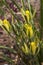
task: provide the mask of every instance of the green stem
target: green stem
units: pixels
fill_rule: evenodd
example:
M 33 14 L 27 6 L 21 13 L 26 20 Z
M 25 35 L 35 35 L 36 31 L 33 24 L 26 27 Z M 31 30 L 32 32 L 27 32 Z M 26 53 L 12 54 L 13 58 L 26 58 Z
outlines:
M 26 9 L 24 4 L 24 0 L 21 0 L 22 8 L 25 10 Z

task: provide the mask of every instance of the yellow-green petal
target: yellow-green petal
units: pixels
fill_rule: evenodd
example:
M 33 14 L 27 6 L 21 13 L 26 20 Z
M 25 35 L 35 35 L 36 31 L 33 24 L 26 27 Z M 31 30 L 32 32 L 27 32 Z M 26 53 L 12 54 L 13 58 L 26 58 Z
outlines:
M 8 20 L 4 19 L 3 22 L 3 26 L 5 26 L 5 27 L 9 32 L 11 30 L 11 26 Z

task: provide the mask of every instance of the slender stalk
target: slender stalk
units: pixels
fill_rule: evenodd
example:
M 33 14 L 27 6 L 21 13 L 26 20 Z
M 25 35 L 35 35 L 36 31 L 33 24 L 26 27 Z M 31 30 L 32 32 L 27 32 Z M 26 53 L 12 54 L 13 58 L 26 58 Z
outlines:
M 24 4 L 24 0 L 21 0 L 22 8 L 25 10 L 26 9 Z
M 36 8 L 33 13 L 32 19 L 34 19 L 36 12 Z

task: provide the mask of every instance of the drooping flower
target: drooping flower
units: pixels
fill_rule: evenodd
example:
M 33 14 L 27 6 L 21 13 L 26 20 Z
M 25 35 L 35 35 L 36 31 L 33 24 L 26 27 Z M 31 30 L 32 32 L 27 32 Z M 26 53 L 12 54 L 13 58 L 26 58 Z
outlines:
M 3 21 L 3 25 L 9 32 L 11 30 L 11 26 L 8 20 L 4 19 Z
M 30 14 L 29 10 L 26 10 L 25 13 L 26 16 L 29 16 Z
M 25 11 L 25 16 L 26 16 L 28 23 L 30 19 L 30 11 L 28 10 Z
M 24 27 L 26 31 L 26 34 L 31 36 L 30 37 L 34 36 L 33 35 L 33 31 L 32 26 L 26 23 L 25 25 L 24 23 Z
M 37 46 L 36 42 L 31 42 L 30 44 L 30 48 L 33 54 L 35 54 L 37 47 Z

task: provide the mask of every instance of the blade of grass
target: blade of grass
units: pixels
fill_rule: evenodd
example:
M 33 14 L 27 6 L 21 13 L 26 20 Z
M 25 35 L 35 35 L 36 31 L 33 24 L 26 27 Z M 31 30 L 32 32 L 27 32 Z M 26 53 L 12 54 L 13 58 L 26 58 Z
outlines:
M 17 53 L 15 50 L 9 47 L 3 46 L 0 45 L 0 49 L 6 49 L 15 54 Z
M 2 60 L 4 60 L 11 64 L 14 64 L 15 65 L 15 63 L 12 59 L 7 56 L 3 54 L 1 54 L 2 58 Z

